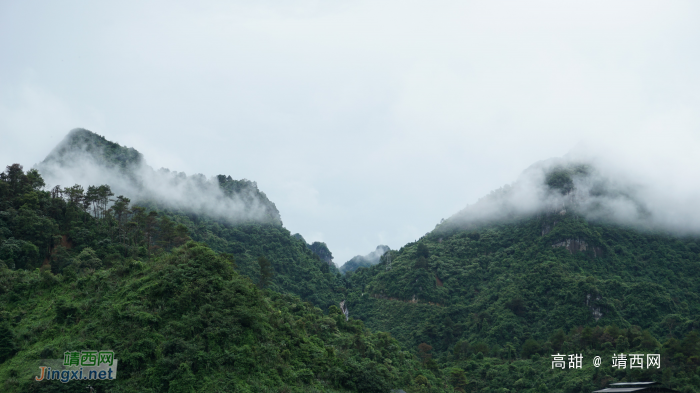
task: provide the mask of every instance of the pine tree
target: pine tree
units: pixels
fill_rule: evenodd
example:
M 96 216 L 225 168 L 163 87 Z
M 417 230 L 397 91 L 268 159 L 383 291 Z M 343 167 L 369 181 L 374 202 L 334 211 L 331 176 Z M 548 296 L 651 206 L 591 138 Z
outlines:
M 271 279 L 273 272 L 271 264 L 269 260 L 263 256 L 260 256 L 257 261 L 260 269 L 260 278 L 258 283 L 258 287 L 262 289 L 267 285 L 268 285 Z

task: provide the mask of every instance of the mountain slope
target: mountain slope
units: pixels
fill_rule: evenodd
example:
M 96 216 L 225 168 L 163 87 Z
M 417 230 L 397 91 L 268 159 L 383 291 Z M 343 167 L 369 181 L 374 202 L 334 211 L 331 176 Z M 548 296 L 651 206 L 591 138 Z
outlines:
M 37 167 L 49 185 L 79 183 L 72 187 L 54 187 L 51 192 L 41 190 L 43 184 L 20 192 L 33 192 L 38 199 L 33 209 L 22 212 L 19 204 L 6 213 L 6 219 L 0 218 L 0 227 L 7 228 L 8 235 L 0 238 L 6 246 L 0 248 L 0 260 L 4 249 L 8 258 L 18 259 L 22 266 L 38 267 L 46 263 L 57 274 L 87 247 L 93 249 L 100 258 L 116 259 L 130 256 L 145 257 L 161 249 L 167 249 L 189 238 L 205 243 L 216 251 L 233 255 L 241 273 L 257 282 L 260 278 L 259 257 L 266 257 L 272 268 L 270 288 L 280 292 L 297 295 L 324 309 L 343 300 L 345 284 L 336 276 L 337 268 L 323 261 L 282 227 L 281 218 L 275 206 L 253 181 L 237 180 L 223 174 L 209 180 L 201 175 L 188 176 L 164 169 L 156 171 L 146 165 L 144 157 L 134 149 L 121 146 L 87 130 L 75 129 Z M 18 222 L 25 215 L 31 222 L 42 219 L 41 233 L 22 240 L 17 232 L 27 231 Z M 16 176 L 42 179 L 38 172 L 30 171 L 26 174 L 20 169 Z M 7 196 L 5 201 L 19 200 L 15 194 Z
M 348 391 L 385 392 L 398 386 L 411 388 L 417 362 L 385 333 L 371 334 L 357 321 L 346 322 L 337 307 L 332 307 L 329 316 L 296 298 L 260 290 L 246 278 L 237 273 L 231 261 L 201 244 L 191 242 L 159 257 L 142 261 L 128 260 L 114 264 L 110 269 L 86 270 L 55 276 L 48 272 L 0 269 L 2 327 L 1 348 L 13 347 L 10 359 L 0 359 L 0 377 L 3 392 L 56 392 L 84 390 L 82 382 L 32 381 L 42 358 L 61 358 L 65 351 L 88 349 L 112 349 L 119 360 L 118 378 L 111 381 L 89 381 L 99 392 L 175 392 L 208 391 L 265 392 L 289 391 L 344 392 Z
M 127 198 L 117 197 L 112 206 L 104 211 L 85 203 L 85 195 L 80 187 L 42 191 L 43 181 L 35 169 L 25 173 L 20 165 L 13 165 L 0 175 L 0 362 L 0 385 L 3 392 L 63 392 L 83 390 L 85 381 L 34 381 L 42 359 L 60 359 L 66 351 L 114 350 L 120 365 L 117 380 L 89 382 L 101 392 L 181 392 L 204 391 L 274 392 L 383 392 L 399 387 L 413 393 L 430 382 L 432 392 L 451 392 L 439 387 L 442 381 L 434 375 L 423 376 L 419 362 L 386 333 L 371 334 L 360 321 L 345 319 L 328 284 L 339 277 L 320 270 L 329 266 L 278 225 L 252 224 L 236 227 L 206 219 L 188 222 L 191 217 L 130 206 Z M 218 253 L 203 244 L 189 241 L 188 229 L 179 220 L 187 223 L 211 243 L 224 248 L 234 246 L 234 254 Z M 252 259 L 262 268 L 260 255 L 273 261 L 273 283 L 257 278 Z M 298 293 L 317 303 L 329 303 L 328 314 L 308 303 L 279 292 Z M 223 243 L 213 232 L 232 239 Z
M 614 352 L 663 353 L 664 368 L 672 372 L 667 378 L 689 389 L 700 388 L 700 381 L 685 374 L 699 366 L 700 346 L 696 338 L 700 323 L 700 245 L 698 237 L 680 237 L 666 232 L 616 224 L 607 219 L 592 219 L 584 193 L 571 178 L 586 172 L 554 167 L 556 172 L 544 173 L 537 203 L 526 207 L 514 197 L 523 195 L 516 185 L 497 192 L 446 221 L 418 241 L 391 253 L 392 267 L 387 270 L 386 261 L 349 276 L 348 304 L 350 315 L 363 320 L 371 329 L 389 332 L 408 348 L 418 348 L 424 343 L 432 348 L 436 368 L 460 367 L 471 371 L 466 375 L 480 389 L 508 388 L 517 391 L 536 389 L 540 381 L 552 391 L 566 391 L 575 374 L 557 380 L 545 367 L 551 354 L 585 352 L 590 359 L 594 354 L 609 359 Z M 518 383 L 505 368 L 488 378 L 478 372 L 484 368 L 473 360 L 480 351 L 483 356 L 504 360 L 522 358 L 523 366 L 538 370 Z M 580 382 L 574 391 L 603 387 L 607 377 L 617 380 L 625 378 L 662 380 L 662 370 L 641 374 L 591 369 L 584 374 L 591 384 Z M 687 340 L 687 348 L 680 350 L 680 339 Z M 598 190 L 603 196 L 611 190 Z

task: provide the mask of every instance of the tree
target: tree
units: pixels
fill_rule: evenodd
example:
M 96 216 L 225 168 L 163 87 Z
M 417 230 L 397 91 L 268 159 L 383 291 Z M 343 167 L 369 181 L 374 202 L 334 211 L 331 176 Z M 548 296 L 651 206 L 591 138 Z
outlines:
M 39 248 L 30 242 L 22 240 L 18 240 L 13 238 L 9 238 L 0 244 L 0 260 L 4 261 L 10 269 L 30 269 L 39 266 Z
M 420 258 L 420 257 L 429 258 L 430 255 L 429 250 L 425 244 L 423 243 L 419 243 L 416 252 L 416 256 Z
M 466 387 L 468 383 L 464 370 L 456 367 L 450 368 L 449 377 L 449 382 L 454 386 L 457 391 L 463 392 Z
M 99 192 L 97 187 L 93 186 L 89 186 L 84 199 L 84 210 L 87 212 L 92 205 L 92 211 L 93 217 L 97 217 L 98 212 Z
M 11 357 L 16 352 L 17 348 L 15 341 L 15 337 L 8 323 L 0 323 L 0 364 Z
M 467 341 L 461 340 L 455 344 L 455 346 L 453 352 L 454 355 L 457 360 L 461 360 L 466 359 L 466 358 L 469 353 L 470 349 L 470 345 Z
M 420 269 L 420 268 L 424 269 L 428 269 L 429 266 L 426 258 L 422 256 L 420 256 L 415 263 L 414 266 L 415 269 Z
M 171 219 L 167 216 L 162 216 L 159 222 L 159 243 L 162 247 L 167 248 L 171 248 L 174 243 L 176 236 L 175 225 Z
M 422 343 L 418 345 L 418 355 L 421 359 L 424 366 L 432 357 L 432 354 L 428 353 L 433 349 L 433 347 L 426 343 Z
M 145 235 L 146 247 L 150 255 L 151 248 L 153 244 L 153 240 L 155 229 L 157 225 L 157 221 L 158 213 L 154 211 L 150 211 L 146 217 L 145 226 Z
M 109 185 L 102 185 L 98 187 L 97 192 L 99 207 L 98 213 L 99 217 L 104 218 L 107 210 L 107 206 L 110 201 L 110 197 L 114 195 Z
M 519 296 L 514 298 L 509 302 L 508 302 L 507 306 L 514 314 L 518 316 L 522 316 L 524 315 L 526 311 L 526 307 L 525 302 L 522 297 Z
M 0 175 L 0 179 L 7 182 L 11 199 L 22 193 L 22 186 L 26 179 L 26 175 L 24 174 L 23 167 L 19 164 L 16 163 L 6 167 L 6 172 Z
M 267 285 L 268 285 L 273 275 L 273 272 L 271 264 L 269 260 L 263 256 L 260 256 L 257 260 L 259 267 L 260 273 L 260 277 L 258 283 L 258 287 L 262 289 Z
M 521 354 L 522 352 L 522 358 L 524 359 L 528 359 L 534 354 L 539 352 L 541 347 L 539 342 L 534 339 L 530 338 L 525 341 L 525 342 L 522 347 Z
M 426 377 L 422 375 L 419 375 L 415 377 L 414 381 L 416 385 L 423 386 L 429 386 L 429 382 L 427 378 Z
M 84 209 L 84 189 L 81 185 L 77 184 L 73 186 L 65 189 L 64 188 L 64 192 L 67 197 L 69 203 L 74 205 L 80 208 L 80 209 Z

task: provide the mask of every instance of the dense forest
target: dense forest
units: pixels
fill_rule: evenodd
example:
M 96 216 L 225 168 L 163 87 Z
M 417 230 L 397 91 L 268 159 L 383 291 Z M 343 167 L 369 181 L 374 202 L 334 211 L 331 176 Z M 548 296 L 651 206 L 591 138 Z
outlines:
M 147 392 L 234 391 L 246 392 L 311 391 L 351 391 L 384 392 L 401 385 L 409 390 L 424 379 L 438 386 L 440 381 L 430 374 L 426 378 L 417 358 L 386 333 L 371 333 L 360 320 L 347 320 L 336 305 L 327 305 L 323 311 L 317 306 L 331 302 L 333 288 L 324 287 L 341 279 L 303 243 L 275 225 L 231 228 L 212 222 L 130 206 L 128 197 L 118 196 L 107 210 L 101 202 L 91 203 L 91 190 L 100 190 L 108 198 L 109 186 L 90 187 L 87 193 L 78 186 L 42 192 L 43 180 L 35 170 L 25 171 L 15 163 L 0 175 L 0 245 L 0 376 L 4 391 L 43 392 L 75 391 L 75 382 L 66 384 L 56 381 L 40 383 L 32 381 L 39 359 L 61 358 L 65 351 L 80 348 L 114 349 L 120 361 L 119 378 L 112 381 L 96 381 L 93 386 L 113 392 Z M 193 235 L 233 253 L 217 252 L 203 243 L 191 240 L 189 225 Z M 292 294 L 296 290 L 309 299 L 305 301 Z M 223 241 L 218 236 L 237 240 Z
M 430 347 L 435 371 L 451 367 L 467 370 L 472 388 L 481 391 L 500 389 L 587 392 L 613 381 L 654 380 L 684 391 L 700 391 L 700 317 L 700 249 L 697 238 L 681 238 L 664 233 L 639 230 L 603 222 L 589 222 L 572 211 L 549 211 L 538 215 L 464 229 L 446 222 L 418 241 L 386 254 L 379 265 L 360 269 L 347 277 L 349 287 L 348 302 L 351 312 L 373 330 L 388 331 L 408 348 Z M 590 363 L 595 355 L 609 360 L 618 352 L 661 354 L 664 368 L 657 370 L 616 370 L 609 367 L 594 368 Z M 558 374 L 551 371 L 551 355 L 559 353 L 584 353 L 591 368 Z M 475 357 L 493 360 L 489 366 L 474 361 Z M 559 179 L 553 186 L 572 182 Z
M 551 211 L 466 227 L 449 220 L 418 240 L 397 250 L 378 249 L 379 263 L 358 263 L 342 275 L 332 262 L 332 253 L 324 243 L 308 244 L 300 234 L 291 235 L 282 225 L 280 217 L 234 221 L 153 199 L 116 195 L 111 184 L 46 187 L 42 172 L 13 163 L 0 176 L 0 379 L 3 392 L 55 392 L 85 390 L 81 382 L 33 381 L 39 359 L 58 359 L 68 350 L 113 349 L 119 361 L 119 379 L 94 383 L 99 392 L 181 392 L 204 391 L 265 392 L 472 392 L 590 392 L 618 381 L 656 381 L 681 392 L 700 392 L 700 251 L 699 240 L 586 219 L 573 209 Z M 98 146 L 89 153 L 128 176 L 143 160 L 139 153 L 80 130 L 52 153 L 53 170 L 60 169 L 60 155 L 73 152 L 64 146 Z M 611 358 L 620 354 L 660 354 L 660 368 L 611 368 Z M 258 190 L 254 183 L 221 175 L 214 180 L 224 196 L 234 198 L 243 190 Z M 571 193 L 576 168 L 548 176 L 547 185 L 557 192 Z M 581 354 L 581 369 L 553 369 L 552 354 Z M 603 358 L 602 367 L 593 366 L 594 355 Z M 261 192 L 253 195 L 276 209 Z M 347 306 L 349 319 L 338 306 Z

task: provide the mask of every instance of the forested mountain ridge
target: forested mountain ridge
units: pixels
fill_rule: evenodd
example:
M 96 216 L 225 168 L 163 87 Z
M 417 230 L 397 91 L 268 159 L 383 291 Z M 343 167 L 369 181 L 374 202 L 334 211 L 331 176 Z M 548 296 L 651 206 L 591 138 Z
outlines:
M 52 165 L 65 166 L 70 164 L 77 154 L 84 154 L 95 160 L 96 163 L 106 166 L 117 167 L 126 170 L 134 170 L 139 166 L 145 162 L 143 155 L 133 148 L 124 147 L 88 130 L 77 128 L 70 131 L 66 137 L 53 149 L 41 163 L 41 167 Z
M 115 194 L 127 196 L 135 203 L 146 204 L 184 213 L 203 215 L 216 220 L 233 224 L 254 223 L 282 225 L 281 217 L 276 207 L 258 187 L 256 183 L 247 179 L 235 180 L 230 176 L 219 175 L 210 179 L 201 174 L 189 175 L 163 168 L 157 171 L 147 165 L 144 156 L 135 149 L 122 146 L 90 131 L 82 129 L 73 129 L 36 168 L 50 186 L 79 184 L 84 187 L 97 184 L 108 184 Z
M 317 241 L 310 244 L 306 242 L 302 235 L 297 233 L 292 236 L 302 242 L 320 259 L 325 262 L 330 266 L 332 270 L 336 271 L 335 265 L 333 262 L 333 257 L 332 253 L 324 242 L 319 242 Z
M 347 320 L 336 305 L 332 283 L 339 279 L 308 247 L 277 224 L 248 224 L 235 226 L 197 217 L 130 205 L 129 197 L 117 196 L 105 210 L 99 200 L 87 203 L 81 186 L 43 190 L 44 182 L 37 170 L 25 171 L 16 163 L 0 174 L 0 389 L 4 392 L 65 392 L 85 389 L 81 382 L 34 381 L 41 359 L 60 359 L 64 352 L 89 349 L 114 350 L 119 361 L 119 379 L 89 382 L 101 392 L 181 392 L 204 391 L 271 392 L 385 392 L 398 387 L 412 392 L 431 382 L 435 387 L 428 391 L 442 392 L 441 381 L 432 375 L 424 376 L 417 358 L 387 334 L 369 332 L 359 320 Z M 233 253 L 218 253 L 207 246 L 190 240 L 190 234 Z M 87 187 L 111 198 L 110 186 Z M 327 313 L 298 297 L 280 292 L 296 294 L 325 307 Z
M 57 204 L 61 193 L 85 212 L 94 210 L 97 199 L 108 201 L 111 197 L 99 193 L 124 194 L 112 210 L 109 216 L 97 221 L 109 226 L 115 218 L 121 225 L 119 235 L 131 239 L 131 245 L 124 241 L 120 250 L 109 249 L 102 254 L 147 255 L 150 248 L 160 248 L 157 240 L 143 240 L 152 237 L 147 228 L 158 228 L 157 218 L 164 219 L 194 240 L 203 242 L 216 251 L 234 255 L 241 273 L 255 280 L 260 278 L 259 257 L 263 256 L 271 263 L 271 288 L 284 293 L 295 294 L 324 309 L 341 301 L 344 285 L 336 276 L 337 270 L 333 264 L 325 263 L 284 228 L 277 208 L 258 187 L 256 183 L 245 179 L 236 181 L 229 176 L 219 175 L 209 180 L 201 175 L 188 176 L 165 169 L 155 171 L 146 165 L 143 156 L 134 149 L 121 146 L 87 130 L 75 129 L 63 140 L 38 167 L 40 172 L 49 174 L 47 182 L 57 184 L 61 181 L 75 181 L 85 184 L 52 190 L 50 202 Z M 114 233 L 108 235 L 90 227 L 95 223 L 64 225 L 62 232 L 75 248 L 74 254 L 89 246 L 101 254 L 105 248 L 97 244 L 113 243 Z M 90 187 L 86 182 L 92 180 L 108 185 Z M 106 203 L 102 210 L 108 211 Z
M 55 276 L 48 270 L 14 270 L 0 267 L 0 317 L 0 379 L 3 392 L 70 392 L 86 388 L 82 382 L 34 381 L 41 359 L 61 359 L 65 351 L 85 349 L 113 349 L 119 360 L 119 377 L 111 381 L 89 381 L 100 392 L 173 392 L 211 391 L 262 392 L 386 392 L 398 386 L 410 389 L 421 365 L 393 339 L 385 333 L 372 334 L 357 320 L 347 322 L 337 307 L 331 306 L 328 315 L 297 298 L 259 289 L 248 278 L 237 273 L 233 262 L 199 243 L 191 242 L 157 257 L 111 261 L 105 266 L 97 266 L 103 262 L 86 248 L 74 264 L 76 268 Z
M 351 316 L 362 319 L 372 329 L 389 332 L 408 348 L 430 348 L 435 370 L 453 367 L 465 369 L 474 389 L 481 390 L 589 392 L 614 380 L 654 380 L 689 391 L 700 388 L 700 379 L 696 375 L 700 361 L 700 295 L 700 239 L 695 236 L 681 236 L 648 227 L 624 225 L 590 214 L 589 190 L 595 190 L 593 198 L 614 194 L 616 198 L 634 201 L 634 195 L 616 193 L 595 187 L 576 189 L 593 169 L 582 165 L 556 166 L 542 176 L 537 208 L 518 206 L 512 196 L 522 196 L 516 185 L 498 191 L 476 205 L 481 211 L 468 208 L 440 224 L 423 238 L 383 257 L 380 264 L 348 274 L 349 287 L 348 304 Z M 560 375 L 551 372 L 550 355 L 557 353 L 585 353 L 589 360 L 595 355 L 610 359 L 614 352 L 637 353 L 661 353 L 665 369 L 640 371 L 589 368 Z M 487 368 L 474 359 L 480 352 L 485 358 L 500 359 Z M 499 369 L 495 366 L 500 361 L 521 363 L 515 370 L 510 366 Z M 605 211 L 609 206 L 599 204 L 592 207 Z
M 116 195 L 109 181 L 124 181 L 126 173 L 155 173 L 137 156 L 114 145 L 112 170 L 102 171 L 104 182 L 47 189 L 40 171 L 11 164 L 0 176 L 0 373 L 4 391 L 69 391 L 74 385 L 28 383 L 27 367 L 40 358 L 57 357 L 67 349 L 94 347 L 122 352 L 125 378 L 112 385 L 100 385 L 109 391 L 333 391 L 384 392 L 399 388 L 409 392 L 589 392 L 615 381 L 654 380 L 684 392 L 700 391 L 699 281 L 700 239 L 639 224 L 654 216 L 653 206 L 644 205 L 630 188 L 608 183 L 586 164 L 535 166 L 525 180 L 497 191 L 445 221 L 421 239 L 383 255 L 378 264 L 342 275 L 327 260 L 333 256 L 324 244 L 308 245 L 300 235 L 292 235 L 278 222 L 245 215 L 245 203 L 234 205 L 234 216 L 220 215 L 221 211 L 183 209 L 173 201 L 151 199 L 158 194 Z M 616 369 L 609 366 L 613 353 L 660 353 L 662 369 Z M 168 190 L 215 191 L 214 202 L 226 197 L 227 178 L 187 177 Z M 579 370 L 552 370 L 551 354 L 582 353 L 585 365 Z M 344 299 L 351 320 L 347 321 L 335 305 Z M 590 360 L 596 355 L 604 357 L 604 367 L 594 368 Z M 626 207 L 625 217 L 610 209 L 614 206 Z M 165 173 L 166 185 L 179 174 Z M 76 169 L 73 161 L 68 160 L 67 173 Z

